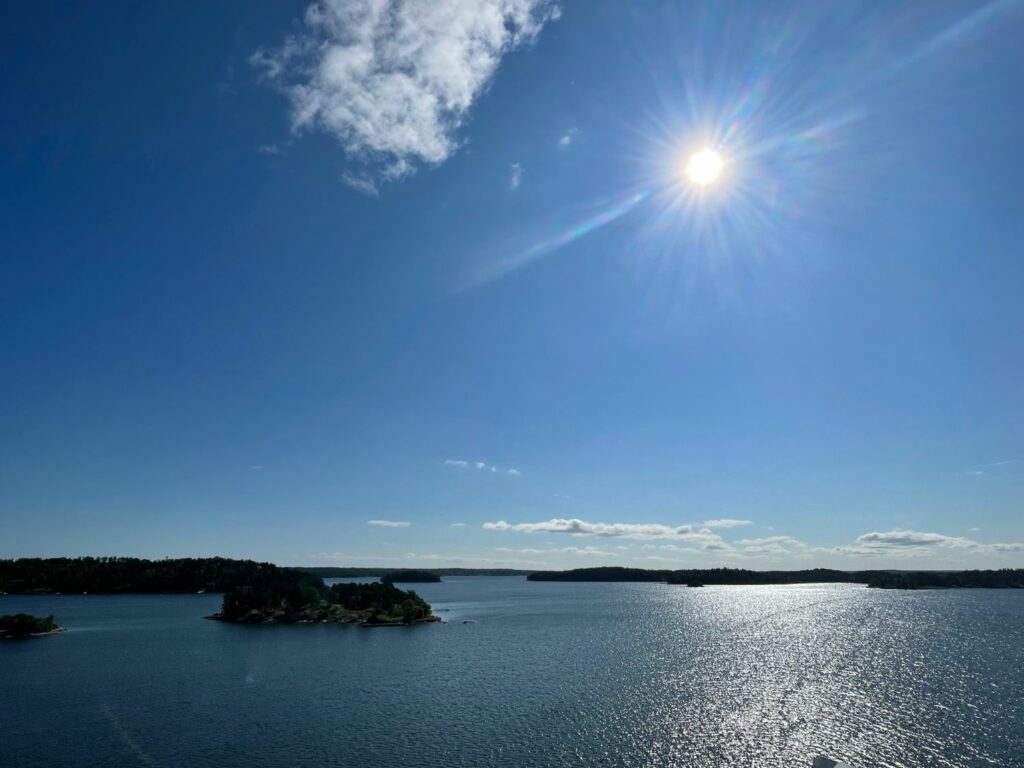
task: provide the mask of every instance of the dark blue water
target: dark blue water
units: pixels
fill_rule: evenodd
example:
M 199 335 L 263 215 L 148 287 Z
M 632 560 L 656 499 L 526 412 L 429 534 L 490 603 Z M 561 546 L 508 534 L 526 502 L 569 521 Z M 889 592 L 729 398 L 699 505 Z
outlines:
M 518 577 L 465 577 L 416 587 L 448 620 L 447 624 L 369 630 L 351 626 L 249 627 L 204 621 L 219 605 L 218 595 L 0 597 L 0 613 L 53 613 L 69 632 L 33 641 L 0 643 L 0 766 L 651 766 L 806 766 L 817 752 L 845 759 L 858 768 L 906 766 L 1024 766 L 1024 591 L 892 592 L 845 586 L 684 588 L 655 584 L 535 584 Z

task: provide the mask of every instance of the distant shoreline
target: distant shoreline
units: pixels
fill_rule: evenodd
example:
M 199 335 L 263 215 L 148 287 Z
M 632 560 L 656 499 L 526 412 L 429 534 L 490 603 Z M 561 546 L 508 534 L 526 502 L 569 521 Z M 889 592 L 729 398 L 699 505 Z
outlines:
M 508 569 L 422 568 L 412 569 L 339 567 L 290 568 L 252 561 L 217 558 L 187 558 L 156 560 L 87 557 L 83 558 L 25 558 L 0 560 L 0 595 L 107 594 L 226 594 L 241 587 L 265 584 L 286 577 L 292 585 L 312 580 L 374 577 L 394 583 L 428 583 L 440 581 L 442 576 L 524 576 L 530 581 L 585 582 L 660 582 L 673 584 L 732 585 L 766 585 L 828 583 L 863 584 L 871 588 L 890 589 L 985 588 L 1024 589 L 1024 569 L 946 571 L 873 570 L 849 571 L 822 568 L 791 571 L 758 571 L 735 568 L 687 569 L 646 569 L 613 566 L 552 571 L 531 571 Z
M 578 582 L 661 582 L 672 585 L 695 586 L 741 586 L 819 584 L 863 584 L 870 588 L 908 590 L 969 588 L 1024 589 L 1024 569 L 977 570 L 967 571 L 899 571 L 895 570 L 845 571 L 829 569 L 810 569 L 798 571 L 757 571 L 729 568 L 670 570 L 654 570 L 618 567 L 578 568 L 566 571 L 537 571 L 526 576 L 531 581 Z

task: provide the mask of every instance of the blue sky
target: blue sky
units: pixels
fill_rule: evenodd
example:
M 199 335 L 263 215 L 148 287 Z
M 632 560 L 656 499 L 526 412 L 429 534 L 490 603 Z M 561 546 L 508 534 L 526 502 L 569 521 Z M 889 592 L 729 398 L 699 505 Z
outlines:
M 104 554 L 249 556 L 285 564 L 738 567 L 1020 566 L 1024 560 L 1024 200 L 1022 2 L 640 4 L 487 0 L 458 4 L 354 1 L 336 4 L 26 4 L 8 9 L 0 33 L 0 361 L 0 556 Z M 688 156 L 708 146 L 725 162 L 717 182 L 698 188 L 684 174 Z

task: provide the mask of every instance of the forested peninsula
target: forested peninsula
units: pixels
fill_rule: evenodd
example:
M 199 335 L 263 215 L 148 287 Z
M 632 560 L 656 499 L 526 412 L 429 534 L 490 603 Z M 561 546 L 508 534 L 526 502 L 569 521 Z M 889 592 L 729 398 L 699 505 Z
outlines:
M 391 583 L 336 584 L 329 587 L 316 575 L 294 568 L 285 568 L 269 563 L 221 558 L 185 558 L 153 561 L 135 558 L 69 558 L 0 560 L 0 594 L 123 594 L 224 593 L 221 611 L 207 618 L 230 622 L 252 624 L 299 623 L 359 623 L 369 626 L 408 624 L 438 621 L 428 604 L 414 592 L 402 590 Z
M 0 592 L 11 594 L 97 593 L 108 594 L 128 593 L 137 594 L 224 592 L 243 586 L 254 586 L 289 579 L 299 583 L 310 575 L 296 569 L 282 568 L 270 563 L 214 557 L 153 560 L 125 557 L 81 557 L 77 558 L 29 558 L 0 560 Z

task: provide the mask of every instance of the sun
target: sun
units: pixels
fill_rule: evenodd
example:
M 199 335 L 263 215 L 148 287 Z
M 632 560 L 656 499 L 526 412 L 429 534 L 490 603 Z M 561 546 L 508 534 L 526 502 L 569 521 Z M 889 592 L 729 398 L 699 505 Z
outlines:
M 692 155 L 687 162 L 685 170 L 686 175 L 691 182 L 699 186 L 703 187 L 711 184 L 719 178 L 723 167 L 723 161 L 720 155 L 710 148 L 704 148 Z

